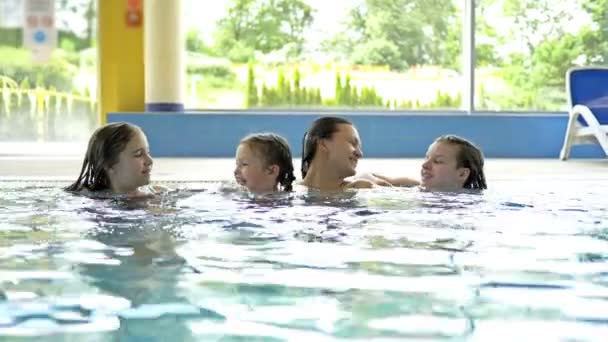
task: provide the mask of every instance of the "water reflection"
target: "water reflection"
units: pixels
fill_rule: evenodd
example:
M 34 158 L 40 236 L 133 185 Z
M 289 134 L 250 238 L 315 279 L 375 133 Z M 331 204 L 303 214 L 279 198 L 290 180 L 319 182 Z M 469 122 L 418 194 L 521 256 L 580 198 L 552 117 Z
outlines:
M 389 339 L 486 339 L 492 327 L 517 337 L 510 329 L 553 329 L 551 336 L 569 338 L 580 336 L 601 340 L 607 318 L 607 212 L 601 204 L 606 188 L 560 190 L 553 185 L 531 193 L 496 186 L 497 191 L 480 194 L 434 194 L 405 189 L 348 192 L 334 197 L 310 192 L 255 199 L 237 191 L 223 191 L 219 185 L 205 183 L 194 189 L 181 189 L 159 198 L 140 200 L 95 200 L 66 194 L 49 184 L 0 187 L 0 274 L 0 336 L 29 335 L 81 340 L 164 340 L 257 339 L 275 340 Z
M 122 340 L 136 341 L 143 340 L 157 341 L 172 340 L 187 341 L 193 339 L 190 329 L 186 325 L 186 320 L 208 318 L 221 319 L 221 316 L 192 304 L 182 294 L 178 284 L 183 275 L 197 270 L 189 266 L 185 260 L 177 254 L 176 249 L 179 244 L 179 211 L 172 207 L 173 202 L 158 198 L 150 199 L 106 201 L 105 206 L 89 209 L 88 219 L 97 224 L 96 228 L 88 230 L 86 237 L 107 247 L 102 254 L 113 263 L 82 263 L 78 265 L 77 271 L 103 293 L 129 300 L 131 307 L 120 312 L 121 325 L 113 337 Z

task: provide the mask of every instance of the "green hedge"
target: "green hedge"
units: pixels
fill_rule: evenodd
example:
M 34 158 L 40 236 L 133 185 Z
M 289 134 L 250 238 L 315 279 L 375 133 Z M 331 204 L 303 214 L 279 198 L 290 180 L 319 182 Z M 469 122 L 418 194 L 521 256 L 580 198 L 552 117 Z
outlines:
M 77 67 L 67 62 L 66 58 L 59 53 L 54 54 L 48 63 L 43 65 L 36 65 L 31 62 L 31 54 L 29 50 L 5 46 L 0 48 L 0 75 L 6 76 L 20 83 L 24 80 L 28 80 L 30 84 L 43 86 L 47 88 L 53 87 L 61 91 L 71 91 L 73 83 L 72 81 L 76 73 Z
M 285 107 L 300 106 L 330 106 L 360 108 L 373 108 L 384 107 L 388 109 L 447 109 L 460 107 L 461 101 L 461 94 L 453 97 L 449 94 L 438 91 L 435 100 L 429 103 L 422 104 L 418 101 L 404 100 L 400 102 L 396 100 L 385 99 L 378 94 L 374 86 L 360 88 L 352 85 L 350 75 L 346 74 L 343 78 L 338 71 L 335 78 L 335 98 L 322 98 L 320 89 L 315 87 L 301 87 L 301 72 L 296 68 L 291 78 L 285 75 L 283 70 L 279 71 L 276 86 L 264 84 L 259 87 L 256 83 L 253 64 L 249 64 L 247 86 L 246 108 L 281 106 Z
M 206 76 L 210 76 L 232 80 L 236 79 L 236 74 L 232 71 L 230 62 L 227 60 L 219 58 L 214 58 L 201 54 L 189 54 L 186 60 L 186 70 L 188 74 L 193 74 Z

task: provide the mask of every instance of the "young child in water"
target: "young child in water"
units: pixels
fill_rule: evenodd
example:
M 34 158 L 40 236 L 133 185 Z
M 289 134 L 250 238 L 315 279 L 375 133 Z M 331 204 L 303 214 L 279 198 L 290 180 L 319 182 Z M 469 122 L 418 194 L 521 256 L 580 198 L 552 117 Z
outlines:
M 240 141 L 236 151 L 236 167 L 234 171 L 234 176 L 237 183 L 246 188 L 253 194 L 267 194 L 282 191 L 292 191 L 292 184 L 295 179 L 291 152 L 288 142 L 282 137 L 273 133 L 260 133 L 247 136 Z
M 105 125 L 97 129 L 91 136 L 79 176 L 75 182 L 65 188 L 66 191 L 75 192 L 96 196 L 117 196 L 136 197 L 154 194 L 167 189 L 159 186 L 149 186 L 153 163 L 146 136 L 138 126 L 128 123 L 120 122 Z
M 437 138 L 429 147 L 424 161 L 420 170 L 420 182 L 407 177 L 400 177 L 392 178 L 377 174 L 372 174 L 372 177 L 383 180 L 394 186 L 414 186 L 419 185 L 422 190 L 431 191 L 456 192 L 463 189 L 476 190 L 482 190 L 487 189 L 487 183 L 484 171 L 484 156 L 482 150 L 470 141 L 462 137 L 454 135 L 444 135 Z

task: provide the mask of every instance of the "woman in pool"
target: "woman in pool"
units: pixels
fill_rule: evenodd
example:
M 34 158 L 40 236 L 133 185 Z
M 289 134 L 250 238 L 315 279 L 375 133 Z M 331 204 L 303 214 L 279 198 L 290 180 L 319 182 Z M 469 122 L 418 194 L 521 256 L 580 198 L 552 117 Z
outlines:
M 291 151 L 288 142 L 282 137 L 276 134 L 270 133 L 259 133 L 250 135 L 242 139 L 237 148 L 236 153 L 236 167 L 234 171 L 234 177 L 238 184 L 245 187 L 253 194 L 264 194 L 273 193 L 279 191 L 292 191 L 292 184 L 295 179 Z
M 75 182 L 64 189 L 68 191 L 99 195 L 107 194 L 112 196 L 119 195 L 134 196 L 151 195 L 165 189 L 158 186 L 147 186 L 150 182 L 150 177 L 153 163 L 146 136 L 139 127 L 128 123 L 111 123 L 97 129 L 90 138 L 80 174 Z
M 358 131 L 350 121 L 337 117 L 322 117 L 314 121 L 303 137 L 303 141 L 301 171 L 303 180 L 299 184 L 310 189 L 314 189 L 324 192 L 332 192 L 341 191 L 348 188 L 371 188 L 376 184 L 370 179 L 346 179 L 355 175 L 358 161 L 363 156 Z
M 484 157 L 482 151 L 471 142 L 464 138 L 453 135 L 444 135 L 439 137 L 430 145 L 421 168 L 421 181 L 419 182 L 406 177 L 394 178 L 373 174 L 372 179 L 377 178 L 388 182 L 395 186 L 412 186 L 419 185 L 423 190 L 432 191 L 443 191 L 447 192 L 465 189 L 474 189 L 478 190 L 487 189 L 487 184 L 483 168 L 484 166 Z

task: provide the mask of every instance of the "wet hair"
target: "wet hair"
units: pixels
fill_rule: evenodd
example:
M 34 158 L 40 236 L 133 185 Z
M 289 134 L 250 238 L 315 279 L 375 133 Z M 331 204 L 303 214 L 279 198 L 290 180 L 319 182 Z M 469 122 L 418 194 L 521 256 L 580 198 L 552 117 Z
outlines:
M 271 133 L 258 133 L 249 135 L 242 139 L 239 143 L 247 146 L 257 155 L 264 160 L 266 166 L 275 165 L 279 165 L 279 172 L 276 181 L 280 184 L 282 191 L 292 191 L 293 187 L 292 184 L 295 180 L 294 169 L 291 150 L 289 144 L 284 138 L 277 134 Z
M 468 177 L 463 185 L 463 188 L 472 189 L 487 189 L 486 179 L 483 168 L 484 166 L 484 157 L 482 152 L 476 145 L 464 138 L 453 135 L 443 135 L 436 139 L 435 142 L 447 143 L 459 147 L 457 158 L 457 166 L 468 168 L 470 172 Z
M 67 191 L 80 191 L 84 189 L 91 191 L 95 191 L 106 190 L 110 188 L 110 184 L 106 169 L 113 166 L 118 163 L 119 155 L 125 148 L 129 141 L 133 138 L 137 131 L 141 131 L 140 127 L 127 123 L 119 122 L 108 124 L 97 129 L 92 135 L 89 140 L 87 149 L 80 173 L 76 181 L 64 189 Z
M 334 133 L 338 131 L 338 124 L 346 124 L 351 125 L 353 123 L 343 118 L 326 116 L 316 119 L 305 133 L 302 140 L 302 159 L 301 166 L 302 178 L 305 178 L 316 153 L 317 143 L 318 139 L 328 139 L 332 137 Z

